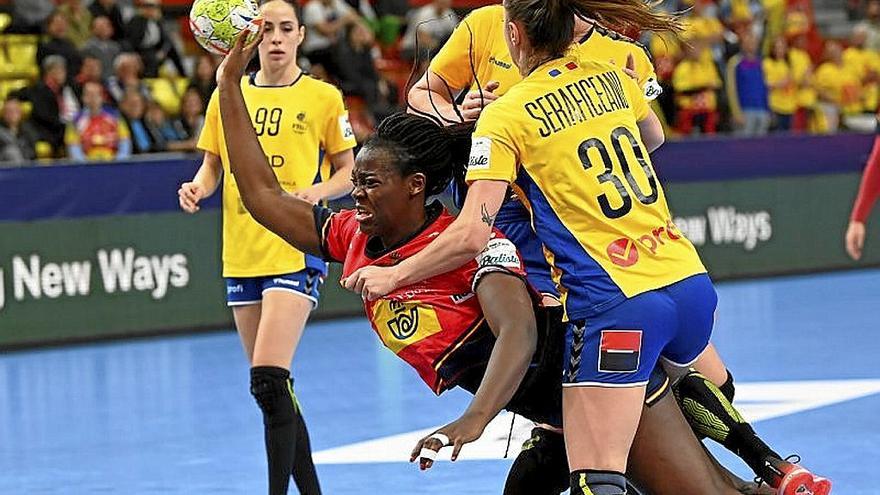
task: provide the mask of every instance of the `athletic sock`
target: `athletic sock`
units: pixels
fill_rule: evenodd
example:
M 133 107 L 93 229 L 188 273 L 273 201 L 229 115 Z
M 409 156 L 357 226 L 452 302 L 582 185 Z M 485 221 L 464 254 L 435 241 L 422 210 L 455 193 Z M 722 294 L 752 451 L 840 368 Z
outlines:
M 675 394 L 681 408 L 691 426 L 697 434 L 710 438 L 719 443 L 743 460 L 760 477 L 768 482 L 778 477 L 767 461 L 771 457 L 778 459 L 782 458 L 759 438 L 753 429 L 733 406 L 722 391 L 709 380 L 697 372 L 692 371 L 676 384 Z M 732 396 L 733 389 L 732 376 L 728 373 L 728 393 Z
M 626 495 L 626 478 L 622 473 L 613 471 L 589 470 L 578 470 L 570 473 L 570 483 L 571 495 Z
M 558 495 L 569 487 L 569 472 L 563 435 L 543 428 L 537 427 L 532 430 L 532 437 L 524 443 L 523 448 L 511 467 L 504 488 L 503 495 Z
M 283 368 L 268 366 L 251 367 L 251 392 L 263 412 L 265 444 L 267 454 L 270 495 L 287 495 L 297 438 L 296 415 L 294 401 L 289 379 L 289 371 Z
M 292 471 L 294 481 L 301 495 L 321 495 L 321 491 L 315 467 L 313 462 L 309 436 L 299 403 L 294 394 L 295 411 L 296 437 L 295 453 Z

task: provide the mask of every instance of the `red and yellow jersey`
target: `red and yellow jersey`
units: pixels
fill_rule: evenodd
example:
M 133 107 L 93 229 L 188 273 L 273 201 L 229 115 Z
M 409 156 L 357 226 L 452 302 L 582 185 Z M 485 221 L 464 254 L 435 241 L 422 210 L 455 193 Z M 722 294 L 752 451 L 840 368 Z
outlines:
M 487 364 L 494 338 L 488 328 L 475 290 L 483 274 L 500 271 L 524 278 L 525 272 L 516 249 L 511 242 L 496 231 L 483 252 L 474 260 L 454 270 L 396 290 L 378 300 L 364 302 L 365 310 L 374 330 L 384 345 L 414 368 L 429 387 L 438 394 L 454 386 L 459 375 L 470 367 Z M 427 221 L 421 230 L 395 247 L 384 249 L 377 238 L 370 238 L 359 230 L 354 211 L 347 210 L 328 216 L 316 208 L 316 217 L 322 224 L 322 249 L 326 260 L 343 263 L 343 278 L 364 266 L 392 266 L 420 252 L 445 230 L 455 219 L 436 201 L 427 207 Z
M 457 89 L 477 89 L 477 81 L 482 88 L 490 81 L 497 81 L 501 84 L 495 94 L 502 95 L 522 79 L 518 69 L 513 63 L 504 38 L 504 9 L 502 5 L 491 5 L 474 10 L 462 21 L 431 62 L 430 70 L 441 77 L 451 87 Z M 573 46 L 579 57 L 609 62 L 621 67 L 626 66 L 628 56 L 632 55 L 639 84 L 649 101 L 655 99 L 662 91 L 658 83 L 651 58 L 645 47 L 634 40 L 597 25 Z
M 502 180 L 510 183 L 532 215 L 532 225 L 543 245 L 569 319 L 589 318 L 628 297 L 665 286 L 706 271 L 692 245 L 673 224 L 663 191 L 641 139 L 637 121 L 647 118 L 649 107 L 636 83 L 611 64 L 564 57 L 543 64 L 482 112 L 475 129 L 467 180 Z
M 87 110 L 82 111 L 74 117 L 73 121 L 67 125 L 65 133 L 65 145 L 80 145 L 84 154 L 89 160 L 113 160 L 119 148 L 120 141 L 130 139 L 130 133 L 126 124 L 114 111 L 103 109 L 98 114 L 93 114 Z
M 340 91 L 333 86 L 303 74 L 292 85 L 280 87 L 257 86 L 252 75 L 241 78 L 241 87 L 258 139 L 281 186 L 288 192 L 303 189 L 328 179 L 331 173 L 329 161 L 325 157 L 353 148 L 356 143 Z M 324 271 L 326 267 L 321 260 L 305 255 L 256 222 L 244 206 L 234 177 L 230 171 L 226 141 L 220 117 L 219 101 L 216 91 L 208 105 L 205 122 L 197 148 L 220 156 L 224 169 L 223 192 L 223 276 L 228 277 L 254 277 L 295 272 L 307 267 Z

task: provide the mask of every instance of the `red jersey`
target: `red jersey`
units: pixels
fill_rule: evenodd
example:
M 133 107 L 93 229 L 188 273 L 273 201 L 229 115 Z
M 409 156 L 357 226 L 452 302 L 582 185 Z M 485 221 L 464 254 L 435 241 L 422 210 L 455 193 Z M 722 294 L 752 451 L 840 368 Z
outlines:
M 486 364 L 495 338 L 486 325 L 480 304 L 474 291 L 481 277 L 487 273 L 501 271 L 525 278 L 524 268 L 514 245 L 496 230 L 485 250 L 474 260 L 454 270 L 399 289 L 375 301 L 364 301 L 365 310 L 374 330 L 385 346 L 413 367 L 437 395 L 454 386 L 459 375 L 471 367 Z M 378 238 L 371 238 L 360 232 L 353 209 L 330 215 L 316 208 L 316 217 L 321 227 L 322 247 L 326 261 L 343 262 L 343 278 L 364 266 L 392 266 L 421 251 L 456 219 L 436 201 L 428 206 L 426 223 L 419 231 L 392 248 L 384 248 Z
M 854 203 L 850 219 L 854 221 L 865 223 L 875 203 L 880 195 L 880 133 L 875 139 L 872 151 L 865 167 L 861 181 L 857 197 Z M 878 114 L 878 131 L 880 131 L 880 114 Z

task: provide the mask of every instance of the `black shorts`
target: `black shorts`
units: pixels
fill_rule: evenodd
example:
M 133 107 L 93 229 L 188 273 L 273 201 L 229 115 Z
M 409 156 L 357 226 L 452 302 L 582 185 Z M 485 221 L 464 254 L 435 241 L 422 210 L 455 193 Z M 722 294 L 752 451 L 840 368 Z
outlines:
M 552 308 L 535 308 L 538 335 L 536 351 L 529 368 L 520 386 L 505 408 L 530 420 L 558 427 L 562 427 L 562 392 L 563 358 L 567 325 L 562 320 L 563 313 L 561 306 Z M 651 373 L 646 392 L 646 405 L 650 407 L 664 397 L 669 390 L 670 381 L 665 371 L 659 365 Z M 474 366 L 459 374 L 455 381 L 456 385 L 475 395 L 485 373 L 487 360 L 480 366 Z

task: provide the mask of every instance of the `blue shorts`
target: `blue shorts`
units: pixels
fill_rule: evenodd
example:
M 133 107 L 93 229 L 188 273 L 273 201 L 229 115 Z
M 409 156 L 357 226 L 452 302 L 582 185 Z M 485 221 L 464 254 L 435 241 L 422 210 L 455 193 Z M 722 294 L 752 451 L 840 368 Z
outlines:
M 528 281 L 539 293 L 552 296 L 558 299 L 559 295 L 558 289 L 551 276 L 551 268 L 544 255 L 542 243 L 532 229 L 528 212 L 519 201 L 508 201 L 503 205 L 494 225 L 516 246 L 522 258 L 526 271 Z M 514 211 L 521 208 L 522 212 Z
M 285 291 L 296 294 L 306 298 L 312 302 L 313 309 L 317 307 L 321 287 L 324 280 L 324 273 L 318 270 L 307 268 L 297 272 L 286 274 L 270 276 L 239 278 L 226 278 L 227 296 L 227 305 L 231 307 L 260 303 L 266 291 Z
M 714 321 L 714 315 L 717 304 L 717 295 L 708 274 L 700 274 L 685 279 L 669 286 L 634 296 L 588 320 L 572 321 L 568 327 L 565 348 L 563 386 L 630 386 L 646 384 L 653 369 L 661 357 L 675 366 L 684 367 L 693 363 L 708 345 Z

